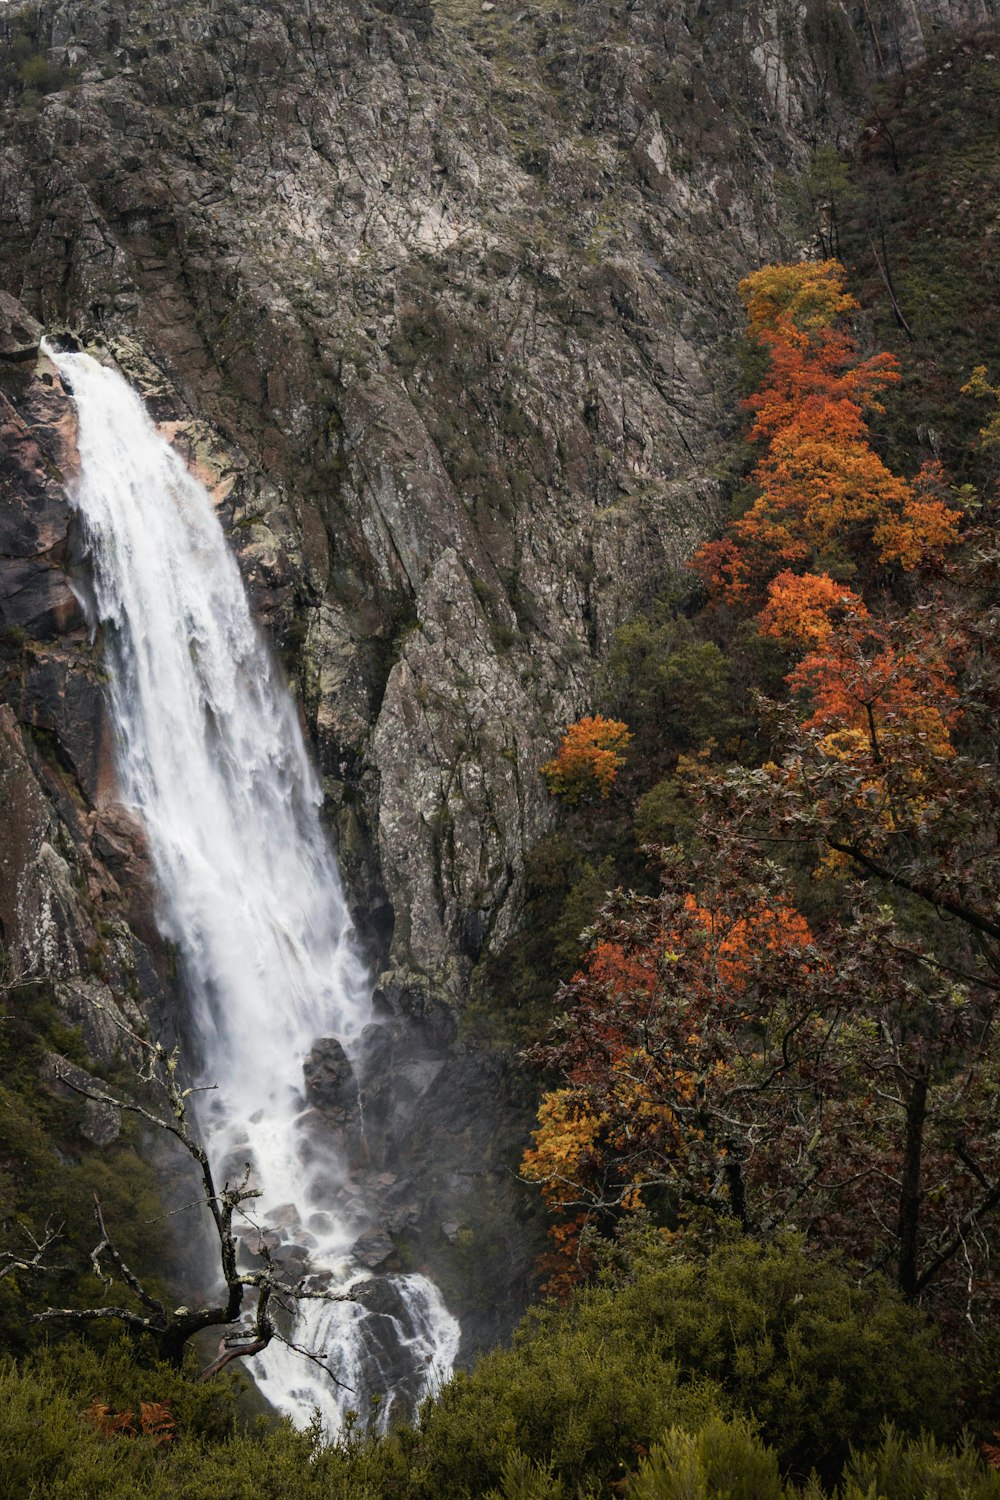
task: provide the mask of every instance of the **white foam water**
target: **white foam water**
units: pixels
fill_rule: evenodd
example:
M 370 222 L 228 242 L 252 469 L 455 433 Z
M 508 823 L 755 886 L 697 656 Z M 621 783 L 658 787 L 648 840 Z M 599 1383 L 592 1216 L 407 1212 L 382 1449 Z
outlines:
M 379 1420 L 384 1425 L 397 1405 L 429 1395 L 451 1372 L 460 1332 L 432 1282 L 420 1275 L 372 1278 L 350 1255 L 364 1219 L 346 1148 L 317 1147 L 302 1065 L 317 1038 L 336 1037 L 350 1056 L 371 1016 L 371 983 L 357 952 L 336 864 L 319 819 L 320 794 L 293 704 L 253 620 L 239 571 L 207 492 L 155 428 L 138 396 L 118 373 L 86 355 L 45 348 L 78 406 L 80 475 L 75 493 L 91 562 L 96 615 L 104 633 L 121 794 L 143 822 L 161 894 L 159 925 L 179 949 L 190 999 L 192 1057 L 206 1080 L 218 1085 L 200 1114 L 203 1138 L 218 1174 L 231 1177 L 248 1161 L 261 1196 L 253 1212 L 258 1222 L 308 1251 L 308 1266 L 334 1289 L 361 1291 L 360 1302 L 300 1302 L 290 1339 L 305 1349 L 324 1352 L 335 1379 L 276 1341 L 254 1360 L 255 1374 L 267 1398 L 303 1426 L 319 1411 L 326 1432 L 336 1434 L 349 1407 L 364 1413 L 369 1395 L 384 1391 Z

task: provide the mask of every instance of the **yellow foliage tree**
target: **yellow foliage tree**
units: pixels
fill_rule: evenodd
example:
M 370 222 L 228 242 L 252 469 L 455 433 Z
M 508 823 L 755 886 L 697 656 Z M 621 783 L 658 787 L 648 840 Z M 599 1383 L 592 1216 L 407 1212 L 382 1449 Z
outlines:
M 983 365 L 974 368 L 966 385 L 962 387 L 962 393 L 994 401 L 998 408 L 985 427 L 980 430 L 980 436 L 985 447 L 1000 446 L 1000 386 L 989 382 L 987 366 Z

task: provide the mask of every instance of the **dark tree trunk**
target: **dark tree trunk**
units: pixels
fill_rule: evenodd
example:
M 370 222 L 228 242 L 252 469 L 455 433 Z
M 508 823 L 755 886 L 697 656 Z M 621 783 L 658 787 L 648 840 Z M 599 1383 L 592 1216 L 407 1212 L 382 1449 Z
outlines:
M 904 1296 L 911 1300 L 918 1292 L 917 1264 L 921 1193 L 920 1186 L 923 1137 L 927 1110 L 928 1078 L 925 1072 L 913 1081 L 906 1109 L 906 1126 L 898 1224 L 899 1257 L 898 1270 L 898 1284 Z

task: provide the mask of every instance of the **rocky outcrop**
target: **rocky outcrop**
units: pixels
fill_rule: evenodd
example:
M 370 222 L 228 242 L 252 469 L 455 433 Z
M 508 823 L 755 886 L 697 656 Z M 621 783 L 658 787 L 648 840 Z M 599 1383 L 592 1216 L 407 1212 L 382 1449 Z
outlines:
M 5 292 L 0 291 L 0 358 L 9 361 L 21 361 L 32 360 L 37 356 L 42 335 L 41 325 L 29 315 L 17 300 Z
M 121 1110 L 113 1104 L 94 1096 L 105 1091 L 102 1083 L 83 1069 L 57 1054 L 51 1053 L 44 1060 L 42 1079 L 54 1094 L 63 1096 L 82 1095 L 85 1099 L 82 1115 L 78 1129 L 84 1139 L 97 1146 L 108 1146 L 118 1139 L 121 1128 Z
M 71 576 L 79 550 L 76 517 L 67 491 L 76 463 L 74 410 L 48 361 L 38 351 L 40 328 L 9 296 L 0 309 L 17 349 L 0 354 L 0 684 L 0 804 L 4 834 L 0 846 L 0 937 L 5 965 L 0 982 L 46 981 L 67 1019 L 80 1027 L 90 1052 L 106 1058 L 122 1048 L 118 1022 L 141 1023 L 140 999 L 151 1014 L 163 1007 L 167 962 L 152 911 L 154 896 L 141 833 L 132 815 L 117 802 L 110 730 L 103 703 L 104 671 Z

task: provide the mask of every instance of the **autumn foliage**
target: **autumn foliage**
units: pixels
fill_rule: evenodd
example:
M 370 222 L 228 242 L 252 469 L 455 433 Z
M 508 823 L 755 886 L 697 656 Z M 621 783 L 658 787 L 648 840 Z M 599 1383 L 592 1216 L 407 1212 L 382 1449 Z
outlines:
M 963 393 L 990 400 L 995 408 L 986 426 L 980 430 L 980 438 L 985 448 L 1000 446 L 1000 385 L 989 382 L 987 366 L 981 364 L 972 370 L 969 381 L 962 388 Z
M 872 577 L 878 569 L 895 565 L 908 572 L 939 560 L 955 540 L 961 514 L 942 499 L 936 467 L 912 483 L 890 471 L 872 447 L 865 412 L 881 410 L 880 394 L 899 378 L 895 357 L 883 353 L 861 360 L 855 342 L 839 323 L 858 306 L 844 287 L 845 271 L 836 261 L 767 268 L 747 278 L 739 287 L 748 312 L 748 337 L 766 352 L 770 368 L 761 387 L 746 403 L 753 416 L 749 437 L 764 448 L 751 476 L 757 496 L 724 539 L 703 545 L 691 563 L 713 598 L 740 607 L 758 606 L 770 580 L 782 570 L 828 572 L 832 566 L 844 576 Z
M 116 1411 L 95 1397 L 82 1416 L 104 1437 L 148 1437 L 155 1447 L 170 1442 L 175 1436 L 176 1422 L 169 1404 L 160 1402 L 139 1402 L 138 1420 L 132 1409 Z
M 608 923 L 566 992 L 573 1006 L 562 1034 L 533 1054 L 540 1063 L 557 1066 L 567 1085 L 546 1096 L 539 1113 L 539 1125 L 522 1165 L 524 1178 L 539 1183 L 549 1207 L 565 1211 L 553 1234 L 553 1250 L 546 1262 L 548 1292 L 561 1295 L 587 1268 L 589 1251 L 582 1231 L 596 1208 L 630 1212 L 646 1206 L 667 1186 L 691 1203 L 709 1197 L 717 1176 L 727 1174 L 730 1124 L 720 1126 L 716 1110 L 736 1084 L 729 1046 L 749 1021 L 748 1005 L 765 974 L 782 984 L 800 982 L 814 963 L 809 925 L 788 903 L 716 889 L 699 897 L 681 888 L 671 903 L 645 903 L 641 922 Z
M 768 355 L 768 369 L 760 388 L 746 403 L 753 417 L 749 436 L 765 446 L 753 473 L 758 496 L 725 538 L 702 548 L 693 561 L 713 598 L 754 616 L 757 630 L 798 657 L 786 680 L 803 710 L 803 728 L 817 731 L 827 755 L 867 765 L 871 796 L 890 746 L 919 745 L 929 755 L 948 756 L 957 718 L 954 643 L 930 626 L 926 609 L 896 620 L 875 616 L 863 593 L 882 596 L 890 567 L 909 573 L 940 567 L 955 548 L 961 513 L 948 504 L 948 480 L 939 462 L 926 463 L 912 483 L 890 473 L 872 448 L 864 411 L 880 410 L 879 393 L 899 376 L 895 360 L 886 354 L 860 360 L 855 344 L 838 323 L 858 306 L 845 288 L 844 268 L 831 261 L 812 265 L 766 267 L 740 285 L 748 316 L 748 334 Z
M 619 771 L 625 762 L 625 751 L 632 738 L 628 726 L 623 722 L 598 716 L 588 716 L 567 727 L 555 757 L 540 768 L 551 792 L 562 796 L 571 803 L 596 795 L 606 800 Z
M 855 622 L 868 617 L 868 611 L 864 603 L 847 585 L 833 581 L 826 573 L 798 575 L 786 570 L 777 575 L 768 587 L 766 604 L 757 617 L 758 627 L 762 635 L 789 642 L 799 647 L 817 648 L 823 646 L 834 632 L 835 621 L 850 618 Z
M 888 354 L 863 359 L 841 321 L 856 310 L 840 265 L 769 266 L 742 284 L 750 337 L 767 355 L 767 373 L 747 404 L 759 455 L 750 508 L 692 561 L 709 591 L 708 620 L 745 631 L 784 662 L 784 699 L 759 703 L 770 751 L 719 769 L 715 749 L 677 760 L 671 790 L 688 809 L 684 846 L 665 852 L 661 894 L 611 893 L 579 970 L 559 994 L 563 1013 L 530 1056 L 558 1080 L 542 1107 L 522 1175 L 538 1184 L 555 1218 L 548 1289 L 559 1294 L 588 1272 L 596 1237 L 640 1208 L 673 1227 L 717 1213 L 762 1236 L 788 1225 L 837 1247 L 869 1271 L 891 1272 L 906 1297 L 937 1296 L 952 1309 L 988 1293 L 989 1215 L 1000 1217 L 1000 1067 L 992 1037 L 1000 989 L 1000 836 L 995 726 L 1000 710 L 999 560 L 990 526 L 964 532 L 942 466 L 929 462 L 913 480 L 894 475 L 874 450 L 867 420 L 899 372 Z

